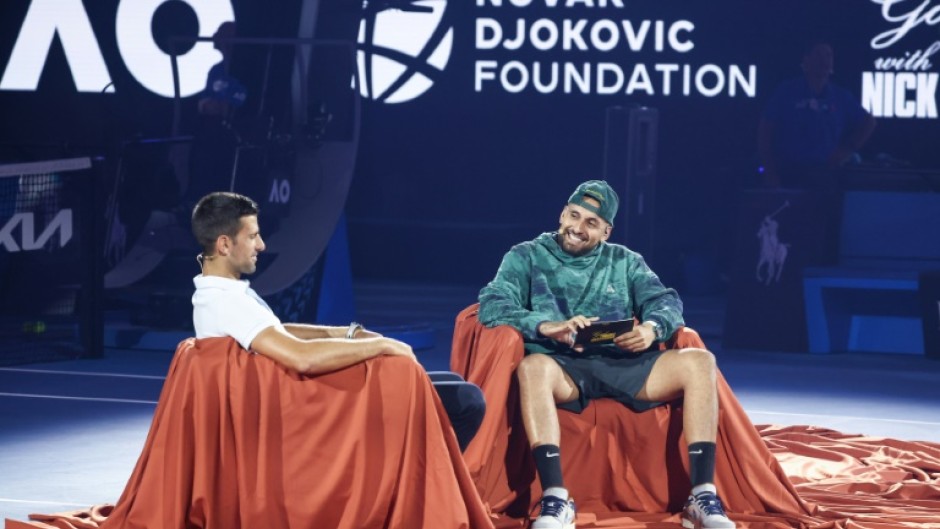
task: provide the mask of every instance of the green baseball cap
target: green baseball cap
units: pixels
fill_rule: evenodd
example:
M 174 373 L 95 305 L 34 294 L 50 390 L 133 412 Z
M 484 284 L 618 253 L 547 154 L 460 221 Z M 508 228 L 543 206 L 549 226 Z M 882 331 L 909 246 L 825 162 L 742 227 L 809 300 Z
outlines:
M 569 199 L 568 203 L 580 206 L 593 212 L 612 225 L 619 206 L 619 197 L 606 181 L 596 180 L 589 180 L 579 185 Z M 587 197 L 596 200 L 600 206 L 596 206 L 586 200 Z

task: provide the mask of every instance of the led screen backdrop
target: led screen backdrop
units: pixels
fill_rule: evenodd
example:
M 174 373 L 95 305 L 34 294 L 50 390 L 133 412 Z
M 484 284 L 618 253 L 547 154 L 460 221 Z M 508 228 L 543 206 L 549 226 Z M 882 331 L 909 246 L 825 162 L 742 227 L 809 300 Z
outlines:
M 490 276 L 509 245 L 554 227 L 563 200 L 578 181 L 600 175 L 603 165 L 605 112 L 612 106 L 646 106 L 658 109 L 657 204 L 657 269 L 680 272 L 683 260 L 730 251 L 737 192 L 757 183 L 756 128 L 763 105 L 778 82 L 799 75 L 800 47 L 810 35 L 828 39 L 835 49 L 834 81 L 854 93 L 879 119 L 877 131 L 861 153 L 863 161 L 887 160 L 920 168 L 937 167 L 937 105 L 940 5 L 930 0 L 681 1 L 677 0 L 390 0 L 364 3 L 345 0 L 281 3 L 276 10 L 254 1 L 200 0 L 82 2 L 78 0 L 11 0 L 3 3 L 0 27 L 0 96 L 6 117 L 0 125 L 0 142 L 6 145 L 29 142 L 108 145 L 136 136 L 165 136 L 172 131 L 172 106 L 167 98 L 164 37 L 171 34 L 210 35 L 218 21 L 234 16 L 242 36 L 295 37 L 314 15 L 317 37 L 357 41 L 363 103 L 362 132 L 348 212 L 354 270 L 360 276 L 481 282 Z M 215 51 L 197 45 L 185 51 L 185 78 L 203 79 Z M 240 72 L 249 80 L 258 67 Z
M 426 13 L 386 11 L 366 20 L 360 39 L 360 66 L 365 82 L 363 93 L 374 101 L 365 107 L 361 151 L 350 205 L 355 264 L 363 272 L 421 277 L 488 279 L 509 245 L 554 228 L 564 199 L 578 181 L 599 175 L 603 167 L 605 110 L 612 106 L 644 105 L 658 109 L 657 240 L 662 247 L 653 264 L 666 274 L 700 258 L 723 260 L 732 252 L 737 191 L 757 184 L 756 129 L 764 103 L 780 81 L 800 75 L 801 45 L 812 36 L 830 40 L 835 50 L 834 81 L 861 98 L 878 118 L 878 129 L 861 154 L 869 162 L 881 152 L 916 167 L 936 167 L 938 154 L 930 145 L 938 133 L 936 100 L 939 5 L 917 1 L 828 1 L 782 2 L 750 1 L 471 0 L 458 2 L 416 2 L 434 9 Z M 393 257 L 374 268 L 367 256 L 377 249 Z

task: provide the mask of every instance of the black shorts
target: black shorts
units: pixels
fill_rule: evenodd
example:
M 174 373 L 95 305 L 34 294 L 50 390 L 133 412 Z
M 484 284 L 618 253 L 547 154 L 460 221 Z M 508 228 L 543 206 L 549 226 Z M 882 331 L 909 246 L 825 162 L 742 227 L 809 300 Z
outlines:
M 567 403 L 557 404 L 558 408 L 578 413 L 582 412 L 591 400 L 601 398 L 611 398 L 636 411 L 644 411 L 664 404 L 664 402 L 638 400 L 635 395 L 643 388 L 655 362 L 665 351 L 653 350 L 636 355 L 625 353 L 614 355 L 600 355 L 583 356 L 575 354 L 549 354 L 571 378 L 579 389 L 579 398 Z

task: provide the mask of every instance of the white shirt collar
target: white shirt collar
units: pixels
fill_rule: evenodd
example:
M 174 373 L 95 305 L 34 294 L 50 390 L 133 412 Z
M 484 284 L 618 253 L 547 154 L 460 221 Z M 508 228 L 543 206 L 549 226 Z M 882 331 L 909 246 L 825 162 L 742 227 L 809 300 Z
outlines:
M 237 280 L 223 277 L 210 275 L 208 276 L 200 274 L 193 277 L 193 281 L 196 289 L 209 288 L 213 288 L 225 290 L 231 290 L 245 292 L 249 287 L 249 281 L 246 279 Z

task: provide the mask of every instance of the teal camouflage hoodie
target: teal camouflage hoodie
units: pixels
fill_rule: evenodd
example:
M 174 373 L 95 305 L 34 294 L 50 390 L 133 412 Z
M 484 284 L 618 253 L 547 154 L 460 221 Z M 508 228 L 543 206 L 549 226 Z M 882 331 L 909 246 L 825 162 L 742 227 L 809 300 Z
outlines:
M 544 233 L 535 239 L 516 245 L 505 255 L 494 279 L 480 291 L 479 320 L 486 326 L 509 325 L 521 331 L 528 350 L 538 352 L 557 352 L 568 350 L 567 346 L 539 336 L 536 329 L 541 322 L 566 320 L 576 315 L 596 316 L 603 320 L 615 320 L 637 318 L 641 321 L 653 320 L 662 327 L 663 336 L 669 336 L 684 323 L 682 316 L 682 303 L 674 289 L 664 287 L 657 276 L 646 264 L 641 255 L 621 245 L 603 242 L 590 252 L 579 257 L 566 253 L 555 239 L 555 233 Z M 619 351 L 614 345 L 607 345 L 608 350 Z

